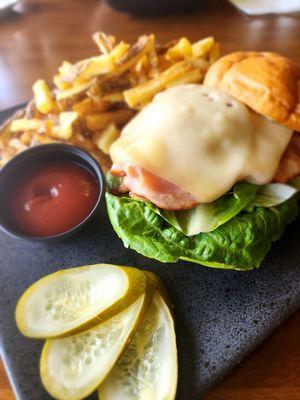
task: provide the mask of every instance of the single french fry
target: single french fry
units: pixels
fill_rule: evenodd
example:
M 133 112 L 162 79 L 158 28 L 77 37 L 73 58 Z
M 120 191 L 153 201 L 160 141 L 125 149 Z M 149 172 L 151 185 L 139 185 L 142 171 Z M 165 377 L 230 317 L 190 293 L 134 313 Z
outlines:
M 74 124 L 78 119 L 80 115 L 76 112 L 72 111 L 68 112 L 61 112 L 59 116 L 59 126 L 54 126 L 51 132 L 51 136 L 62 140 L 68 140 L 72 137 Z
M 105 154 L 109 154 L 109 151 L 110 147 L 115 140 L 120 136 L 120 131 L 116 126 L 114 123 L 111 123 L 101 132 L 97 135 L 96 144 L 99 149 Z
M 85 118 L 86 124 L 88 129 L 93 132 L 97 132 L 102 130 L 106 128 L 109 124 L 113 123 L 117 126 L 122 125 L 128 122 L 133 115 L 132 110 L 126 109 L 119 109 L 119 110 L 88 115 Z
M 155 78 L 139 85 L 135 87 L 124 92 L 124 97 L 126 102 L 129 106 L 133 108 L 139 105 L 149 101 L 154 97 L 154 95 L 163 90 L 172 82 L 184 77 L 188 73 L 195 69 L 192 62 L 186 61 L 182 61 L 172 66 L 160 74 Z
M 114 57 L 110 54 L 108 55 L 102 55 L 85 60 L 74 65 L 77 70 L 75 74 L 77 76 L 74 80 L 74 84 L 78 83 L 85 82 L 99 75 L 104 75 L 109 73 L 114 70 Z
M 11 133 L 12 132 L 22 132 L 27 130 L 32 131 L 44 132 L 48 132 L 52 129 L 53 125 L 53 122 L 49 120 L 33 119 L 27 119 L 23 118 L 21 119 L 17 119 L 13 120 L 10 126 Z
M 167 86 L 167 88 L 178 85 L 186 84 L 191 83 L 198 83 L 202 81 L 204 77 L 204 75 L 200 69 L 195 69 L 191 71 L 175 80 L 171 81 Z
M 86 98 L 75 104 L 72 106 L 73 111 L 77 112 L 80 116 L 85 116 L 83 115 L 91 114 L 93 111 L 93 102 L 91 98 Z
M 129 50 L 130 49 L 130 45 L 122 41 L 119 43 L 111 50 L 110 55 L 113 59 L 114 62 L 118 62 Z
M 34 83 L 33 87 L 34 99 L 36 107 L 41 113 L 46 114 L 47 114 L 54 110 L 56 107 L 55 101 L 53 99 L 50 90 L 48 86 L 44 80 L 38 80 Z
M 87 95 L 91 97 L 103 97 L 112 94 L 122 92 L 127 89 L 131 88 L 135 80 L 133 76 L 129 76 L 127 73 L 126 76 L 118 77 L 114 76 L 104 80 L 100 79 L 95 82 L 95 84 L 91 85 L 90 89 L 88 90 Z
M 166 56 L 165 56 L 167 60 L 177 60 L 184 59 L 192 57 L 192 45 L 190 41 L 186 38 L 182 37 L 176 44 L 167 51 Z
M 90 82 L 82 84 L 73 87 L 69 89 L 61 91 L 57 91 L 56 96 L 56 100 L 59 101 L 60 101 L 72 98 L 77 96 L 81 94 L 85 94 L 86 91 L 90 88 L 91 84 Z
M 206 56 L 211 50 L 215 43 L 215 41 L 213 37 L 208 37 L 193 43 L 192 48 L 193 57 L 198 58 L 200 58 Z
M 115 45 L 116 41 L 115 37 L 111 35 L 108 35 L 103 32 L 97 32 L 93 34 L 93 39 L 102 54 L 106 54 L 110 53 Z

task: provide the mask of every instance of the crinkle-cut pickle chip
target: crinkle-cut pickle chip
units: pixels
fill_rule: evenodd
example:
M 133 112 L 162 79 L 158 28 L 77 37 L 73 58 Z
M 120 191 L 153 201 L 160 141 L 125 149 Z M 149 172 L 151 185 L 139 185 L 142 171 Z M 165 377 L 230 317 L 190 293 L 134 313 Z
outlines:
M 50 395 L 59 400 L 78 400 L 84 398 L 94 391 L 101 383 L 113 367 L 123 350 L 131 336 L 135 332 L 142 317 L 149 307 L 151 300 L 147 302 L 146 296 L 150 296 L 148 292 L 142 295 L 131 305 L 120 313 L 108 320 L 88 330 L 66 338 L 52 339 L 48 339 L 45 344 L 42 353 L 40 365 L 40 372 L 43 385 Z
M 16 309 L 16 321 L 19 329 L 26 336 L 36 338 L 46 338 L 61 337 L 80 332 L 108 319 L 124 310 L 130 305 L 141 295 L 145 293 L 146 287 L 146 277 L 143 272 L 131 267 L 124 267 L 106 264 L 93 265 L 68 269 L 60 271 L 42 278 L 27 289 L 18 302 Z
M 99 400 L 175 400 L 177 383 L 177 354 L 175 333 L 173 320 L 169 309 L 162 295 L 156 290 L 151 306 L 147 314 L 126 350 L 108 376 L 98 389 Z

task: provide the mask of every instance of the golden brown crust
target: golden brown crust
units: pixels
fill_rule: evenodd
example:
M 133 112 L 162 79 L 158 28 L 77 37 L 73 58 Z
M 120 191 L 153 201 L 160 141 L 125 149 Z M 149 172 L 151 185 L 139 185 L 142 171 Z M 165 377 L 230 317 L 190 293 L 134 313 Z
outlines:
M 257 112 L 271 119 L 296 131 L 300 131 L 300 66 L 288 59 L 275 53 L 267 52 L 236 52 L 223 57 L 210 67 L 205 78 L 204 85 L 216 87 L 230 94 Z

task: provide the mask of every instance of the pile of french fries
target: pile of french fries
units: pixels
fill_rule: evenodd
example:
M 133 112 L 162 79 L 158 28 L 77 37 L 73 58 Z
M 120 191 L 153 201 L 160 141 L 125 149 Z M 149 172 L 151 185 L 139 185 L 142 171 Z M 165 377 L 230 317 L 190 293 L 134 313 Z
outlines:
M 56 89 L 51 90 L 45 81 L 39 79 L 33 86 L 34 99 L 28 104 L 26 109 L 18 112 L 0 128 L 0 166 L 4 165 L 13 156 L 29 147 L 52 142 L 61 142 L 73 144 L 91 153 L 106 171 L 110 166 L 109 149 L 112 143 L 119 137 L 121 129 L 135 114 L 140 109 L 149 103 L 156 94 L 171 86 L 188 83 L 201 83 L 209 66 L 219 58 L 219 46 L 211 36 L 193 43 L 184 37 L 165 45 L 158 45 L 153 35 L 139 37 L 135 44 L 130 45 L 122 41 L 116 43 L 115 37 L 99 32 L 92 36 L 101 54 L 72 64 L 66 61 L 61 65 L 53 81 Z

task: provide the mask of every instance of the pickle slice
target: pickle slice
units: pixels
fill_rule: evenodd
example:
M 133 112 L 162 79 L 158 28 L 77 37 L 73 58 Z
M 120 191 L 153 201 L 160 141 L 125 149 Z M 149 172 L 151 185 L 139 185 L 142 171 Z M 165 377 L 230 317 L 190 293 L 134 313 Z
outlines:
M 54 339 L 48 339 L 45 344 L 42 353 L 40 365 L 40 374 L 44 386 L 51 396 L 60 400 L 78 400 L 87 396 L 95 390 L 104 379 L 116 362 L 131 336 L 137 327 L 147 302 L 145 293 L 139 297 L 136 301 L 125 310 L 108 320 L 88 330 L 66 338 Z
M 147 281 L 153 286 L 154 290 L 158 291 L 163 298 L 168 307 L 170 312 L 173 318 L 173 306 L 172 304 L 168 293 L 163 282 L 160 277 L 152 272 L 148 271 L 143 271 L 147 278 Z
M 175 399 L 177 383 L 177 353 L 174 323 L 169 309 L 162 295 L 156 291 L 150 308 L 145 318 L 124 353 L 103 383 L 100 386 L 98 390 L 99 399 L 104 400 L 171 400 Z
M 80 332 L 108 319 L 124 310 L 146 291 L 146 277 L 144 273 L 134 268 L 103 264 L 98 264 L 60 271 L 42 278 L 27 289 L 18 302 L 16 309 L 16 321 L 19 329 L 26 336 L 36 338 L 46 338 L 61 337 Z

